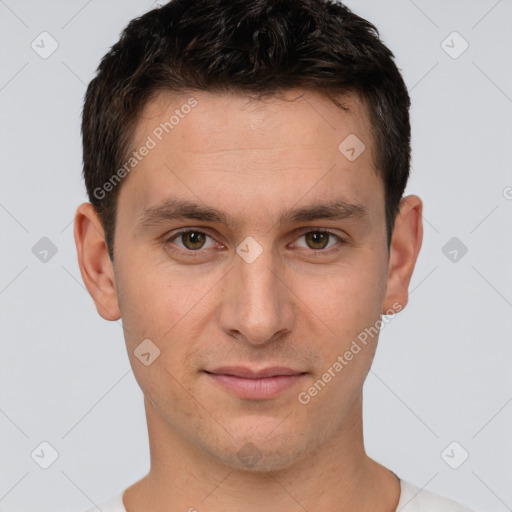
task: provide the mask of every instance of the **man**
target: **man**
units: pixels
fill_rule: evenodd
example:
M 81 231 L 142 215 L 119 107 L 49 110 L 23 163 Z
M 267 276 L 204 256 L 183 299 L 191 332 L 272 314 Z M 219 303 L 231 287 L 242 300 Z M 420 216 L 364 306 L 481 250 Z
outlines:
M 373 359 L 383 318 L 398 314 L 407 304 L 409 283 L 422 242 L 422 202 L 416 195 L 402 197 L 409 174 L 410 150 L 409 95 L 390 51 L 380 42 L 376 28 L 338 3 L 325 0 L 175 0 L 132 21 L 103 60 L 86 93 L 82 123 L 85 180 L 90 201 L 78 207 L 75 220 L 75 237 L 81 274 L 100 315 L 109 321 L 122 318 L 129 359 L 144 396 L 152 462 L 149 474 L 100 507 L 103 512 L 252 511 L 468 511 L 454 502 L 418 488 L 367 456 L 362 433 L 362 388 Z

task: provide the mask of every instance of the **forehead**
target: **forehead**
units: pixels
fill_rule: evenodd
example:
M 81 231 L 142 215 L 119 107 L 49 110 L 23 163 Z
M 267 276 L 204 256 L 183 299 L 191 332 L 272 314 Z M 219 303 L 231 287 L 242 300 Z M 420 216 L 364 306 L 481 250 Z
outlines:
M 372 195 L 381 195 L 381 184 L 374 167 L 374 148 L 367 112 L 357 95 L 351 94 L 337 98 L 349 111 L 338 108 L 326 95 L 304 90 L 289 90 L 277 97 L 259 99 L 236 93 L 213 94 L 205 92 L 181 93 L 159 92 L 146 104 L 138 119 L 134 132 L 132 150 L 136 151 L 151 142 L 152 149 L 139 161 L 129 177 L 127 191 L 121 190 L 120 197 L 129 195 L 132 211 L 141 210 L 172 196 L 207 202 L 212 198 L 220 198 L 224 206 L 249 205 L 270 209 L 273 202 L 290 206 L 307 195 L 315 194 L 316 200 L 337 199 L 344 196 L 359 203 L 372 202 Z M 345 140 L 354 147 L 354 139 L 365 148 L 356 159 L 347 158 Z
M 153 134 L 158 139 L 167 135 L 181 134 L 180 140 L 191 146 L 200 145 L 205 150 L 210 146 L 217 150 L 224 143 L 223 136 L 229 135 L 229 145 L 242 149 L 254 143 L 256 137 L 263 147 L 271 147 L 293 142 L 284 137 L 285 132 L 292 132 L 296 136 L 303 136 L 295 143 L 302 146 L 313 143 L 318 147 L 336 142 L 340 136 L 350 130 L 364 140 L 367 148 L 374 153 L 373 142 L 370 136 L 370 124 L 367 109 L 357 94 L 352 92 L 334 98 L 343 105 L 342 110 L 327 96 L 318 92 L 301 89 L 290 89 L 261 99 L 245 94 L 233 92 L 215 93 L 196 91 L 189 93 L 157 92 L 147 101 L 138 117 L 133 138 L 135 146 L 149 134 Z M 276 140 L 275 135 L 280 132 L 281 137 Z M 325 138 L 327 131 L 332 137 Z

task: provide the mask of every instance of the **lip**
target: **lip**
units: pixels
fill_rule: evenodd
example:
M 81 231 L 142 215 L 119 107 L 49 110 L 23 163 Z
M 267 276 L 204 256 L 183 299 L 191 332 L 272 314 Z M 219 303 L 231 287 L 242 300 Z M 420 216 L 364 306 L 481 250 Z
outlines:
M 225 366 L 206 372 L 212 374 L 219 374 L 254 379 L 277 376 L 286 376 L 302 374 L 303 372 L 286 367 L 278 366 L 265 368 L 257 370 L 244 366 Z
M 307 372 L 303 372 L 284 367 L 270 367 L 257 370 L 246 367 L 236 366 L 238 367 L 221 367 L 211 371 L 204 371 L 210 378 L 223 387 L 243 399 L 260 400 L 275 398 L 286 390 L 297 384 L 304 376 Z

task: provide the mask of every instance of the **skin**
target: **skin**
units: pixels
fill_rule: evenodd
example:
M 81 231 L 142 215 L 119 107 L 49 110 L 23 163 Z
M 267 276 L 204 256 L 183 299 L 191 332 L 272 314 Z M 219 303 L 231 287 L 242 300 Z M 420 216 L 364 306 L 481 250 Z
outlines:
M 259 511 L 395 511 L 401 491 L 396 476 L 365 453 L 362 428 L 362 387 L 374 357 L 378 336 L 374 336 L 308 404 L 299 403 L 298 394 L 309 389 L 350 346 L 359 334 L 379 321 L 380 315 L 407 306 L 409 283 L 422 242 L 422 201 L 414 194 L 402 199 L 389 254 L 386 239 L 383 182 L 374 167 L 374 148 L 366 111 L 354 93 L 343 98 L 352 109 L 348 113 L 335 107 L 327 97 L 310 91 L 290 90 L 283 97 L 255 100 L 239 94 L 193 93 L 198 103 L 136 167 L 120 186 L 113 265 L 108 256 L 102 225 L 90 202 L 77 208 L 74 231 L 81 274 L 101 316 L 110 321 L 122 318 L 127 348 L 134 375 L 143 392 L 149 433 L 151 464 L 150 473 L 127 489 L 123 501 L 128 512 L 189 510 L 254 512 Z M 256 369 L 283 365 L 308 373 L 295 385 L 270 400 L 244 400 L 224 389 L 203 372 L 224 365 L 245 365 Z M 238 221 L 236 225 L 176 218 L 142 228 L 136 226 L 144 210 L 170 197 L 186 199 L 221 210 Z M 277 224 L 281 211 L 336 199 L 361 204 L 368 210 L 365 218 L 327 219 Z M 155 128 L 191 97 L 161 92 L 147 104 L 136 126 L 133 148 L 140 147 Z M 349 134 L 355 134 L 367 147 L 355 161 L 349 161 L 337 148 Z M 133 352 L 144 339 L 151 339 L 161 353 L 149 366 L 143 365 Z M 249 264 L 235 250 L 248 237 L 253 237 L 262 249 L 261 255 Z M 169 238 L 183 227 L 208 231 L 205 239 Z M 326 229 L 345 240 L 317 241 L 315 229 Z M 252 462 L 239 455 L 250 450 Z

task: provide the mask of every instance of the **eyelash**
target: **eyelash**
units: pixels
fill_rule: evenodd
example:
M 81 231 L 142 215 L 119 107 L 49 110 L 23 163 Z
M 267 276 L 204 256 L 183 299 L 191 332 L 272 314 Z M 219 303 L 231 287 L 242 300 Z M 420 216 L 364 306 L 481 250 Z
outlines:
M 180 236 L 187 233 L 196 233 L 203 234 L 213 239 L 213 236 L 207 231 L 199 229 L 188 228 L 173 233 L 173 234 L 165 238 L 163 243 L 165 247 L 170 247 L 172 242 Z M 342 237 L 330 231 L 320 228 L 314 229 L 308 228 L 297 233 L 298 238 L 299 238 L 310 233 L 323 233 L 327 234 L 331 237 L 334 237 L 338 242 L 338 244 L 344 244 L 347 242 Z M 193 250 L 187 249 L 177 249 L 173 247 L 169 250 L 176 253 L 194 257 L 200 256 L 205 251 L 202 249 Z M 340 249 L 333 247 L 326 249 L 310 249 L 310 253 L 329 254 Z

